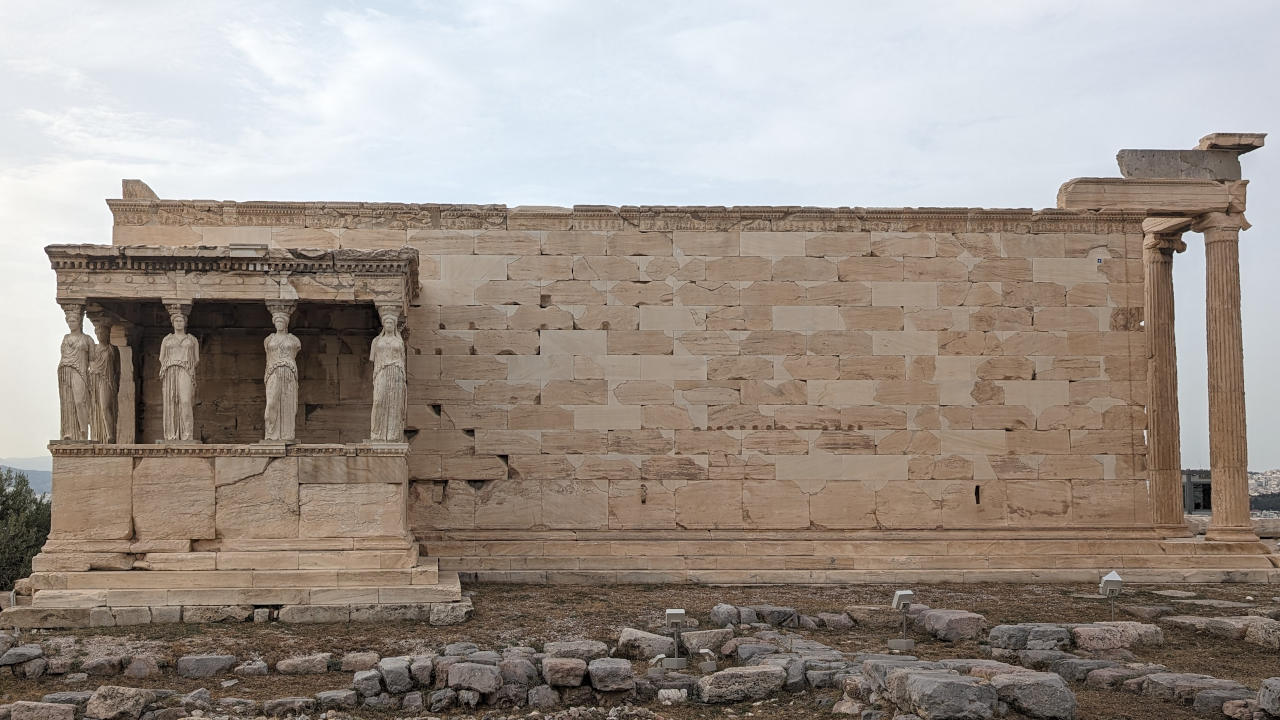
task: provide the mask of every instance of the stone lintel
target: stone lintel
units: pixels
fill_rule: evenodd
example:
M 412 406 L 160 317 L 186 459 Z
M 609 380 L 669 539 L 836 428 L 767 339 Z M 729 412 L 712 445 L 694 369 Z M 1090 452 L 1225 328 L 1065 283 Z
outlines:
M 406 306 L 415 300 L 419 291 L 417 250 L 408 246 L 391 249 L 284 249 L 234 243 L 225 247 L 181 246 L 50 245 L 44 249 L 57 276 L 59 302 L 81 302 L 85 299 L 152 301 L 189 304 L 195 300 L 361 302 Z M 223 282 L 233 276 L 236 282 Z
M 1227 150 L 1177 150 L 1125 149 L 1118 152 L 1117 162 L 1123 177 L 1137 179 L 1178 179 L 1241 180 L 1239 153 Z
M 1191 229 L 1194 218 L 1186 217 L 1152 217 L 1143 221 L 1142 226 L 1144 234 L 1160 234 L 1185 232 Z
M 1206 135 L 1200 139 L 1197 147 L 1201 150 L 1222 150 L 1242 154 L 1255 150 L 1264 146 L 1266 133 L 1223 133 L 1219 132 Z
M 1076 210 L 1120 210 L 1143 211 L 1149 214 L 1186 216 L 1214 212 L 1225 212 L 1238 203 L 1243 207 L 1243 181 L 1227 183 L 1212 180 L 1178 179 L 1076 178 L 1063 184 L 1058 192 L 1058 206 L 1063 209 Z

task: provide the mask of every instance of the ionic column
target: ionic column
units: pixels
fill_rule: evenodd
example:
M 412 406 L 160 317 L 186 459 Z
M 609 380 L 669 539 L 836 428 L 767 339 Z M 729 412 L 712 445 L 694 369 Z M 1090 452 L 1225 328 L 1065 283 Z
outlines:
M 1242 215 L 1215 212 L 1198 217 L 1192 229 L 1203 233 L 1206 250 L 1208 384 L 1212 515 L 1205 539 L 1220 541 L 1257 541 L 1250 519 L 1247 470 L 1247 449 L 1238 242 L 1240 229 L 1249 227 Z
M 1148 428 L 1148 474 L 1153 504 L 1154 524 L 1167 536 L 1186 536 L 1190 533 L 1184 518 L 1180 450 L 1180 428 L 1177 389 L 1177 373 L 1174 322 L 1174 302 L 1172 268 L 1173 254 L 1187 249 L 1181 238 L 1183 229 L 1146 231 L 1144 243 L 1145 330 L 1147 350 L 1149 396 L 1147 406 Z M 1145 225 L 1144 229 L 1168 223 L 1157 220 Z

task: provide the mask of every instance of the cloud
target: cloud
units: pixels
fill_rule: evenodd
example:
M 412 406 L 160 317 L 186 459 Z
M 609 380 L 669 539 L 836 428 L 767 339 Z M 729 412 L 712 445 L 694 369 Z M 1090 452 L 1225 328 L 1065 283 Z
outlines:
M 1224 1 L 1208 14 L 1195 2 L 925 2 L 908 4 L 817 2 L 603 2 L 575 1 L 370 3 L 316 2 L 186 4 L 135 2 L 102 7 L 52 0 L 12 6 L 0 31 L 0 133 L 0 215 L 7 223 L 0 245 L 9 272 L 0 293 L 0 319 L 27 350 L 0 356 L 15 411 L 0 427 L 0 455 L 35 455 L 57 426 L 52 354 L 63 331 L 42 246 L 54 242 L 107 242 L 111 221 L 101 198 L 117 194 L 121 177 L 143 177 L 165 197 L 482 202 L 517 204 L 764 204 L 1045 207 L 1069 177 L 1115 175 L 1114 152 L 1121 147 L 1190 147 L 1205 131 L 1271 129 L 1280 114 L 1280 98 L 1269 91 L 1280 54 L 1271 38 L 1280 6 Z M 1272 302 L 1267 269 L 1280 259 L 1280 248 L 1264 240 L 1280 224 L 1273 148 L 1246 157 L 1255 229 L 1243 237 L 1245 329 L 1255 467 L 1280 466 L 1280 450 L 1263 440 L 1280 425 L 1280 386 L 1260 382 L 1280 342 L 1266 334 Z M 1176 263 L 1186 464 L 1207 464 L 1203 366 L 1203 258 L 1196 242 Z

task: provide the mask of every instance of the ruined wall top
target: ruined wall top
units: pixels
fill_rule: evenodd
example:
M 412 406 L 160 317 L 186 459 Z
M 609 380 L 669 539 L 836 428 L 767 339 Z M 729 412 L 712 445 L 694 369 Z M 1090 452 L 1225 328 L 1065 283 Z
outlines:
M 944 208 L 888 208 L 781 206 L 630 206 L 576 205 L 572 207 L 465 204 L 360 202 L 305 202 L 184 200 L 160 199 L 140 180 L 125 180 L 121 199 L 106 199 L 116 227 L 155 225 L 217 227 L 267 226 L 277 228 L 498 230 L 785 231 L 1100 232 L 1137 232 L 1144 214 L 1140 211 L 1107 209 L 1103 210 Z

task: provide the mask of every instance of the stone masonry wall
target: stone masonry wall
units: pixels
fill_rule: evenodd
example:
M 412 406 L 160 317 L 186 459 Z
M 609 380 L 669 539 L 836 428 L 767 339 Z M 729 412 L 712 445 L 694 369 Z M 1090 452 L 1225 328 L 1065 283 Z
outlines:
M 911 222 L 885 222 L 883 231 L 603 230 L 507 229 L 405 228 L 394 222 L 362 227 L 199 227 L 200 216 L 144 225 L 117 208 L 116 243 L 191 244 L 262 242 L 291 247 L 416 247 L 421 254 L 421 299 L 408 318 L 410 520 L 415 531 L 687 530 L 744 530 L 1139 527 L 1151 522 L 1144 468 L 1145 347 L 1142 331 L 1141 233 L 1134 218 L 1101 220 L 1088 213 L 1058 213 L 1065 223 L 1032 223 L 1028 211 L 959 211 L 990 214 L 989 231 L 971 232 L 968 220 L 946 220 L 956 231 L 895 231 Z

